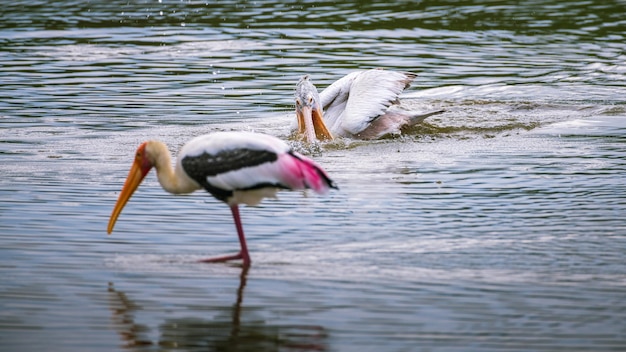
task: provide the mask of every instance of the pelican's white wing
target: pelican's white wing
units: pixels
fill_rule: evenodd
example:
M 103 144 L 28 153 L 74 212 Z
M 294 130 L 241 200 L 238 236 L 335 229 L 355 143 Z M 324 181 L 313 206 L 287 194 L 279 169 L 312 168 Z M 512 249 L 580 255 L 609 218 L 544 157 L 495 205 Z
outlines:
M 339 119 L 345 110 L 350 94 L 351 87 L 354 81 L 364 71 L 355 71 L 334 82 L 320 93 L 320 104 L 324 111 L 324 121 L 333 134 L 335 131 L 339 132 L 340 123 Z
M 378 117 L 385 114 L 386 110 L 394 103 L 397 102 L 400 94 L 410 83 L 415 78 L 414 74 L 410 73 L 390 71 L 379 69 L 374 69 L 360 72 L 353 77 L 343 112 L 337 119 L 335 126 L 340 127 L 342 131 L 336 133 L 345 135 L 348 134 L 356 135 L 365 129 Z M 335 129 L 331 127 L 331 131 L 335 133 Z

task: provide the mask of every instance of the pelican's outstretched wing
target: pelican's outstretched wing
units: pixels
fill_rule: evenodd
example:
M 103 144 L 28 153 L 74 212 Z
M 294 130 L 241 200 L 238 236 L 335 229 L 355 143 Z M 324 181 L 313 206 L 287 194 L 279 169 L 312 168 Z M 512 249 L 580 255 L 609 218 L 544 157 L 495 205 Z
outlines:
M 398 102 L 398 98 L 402 91 L 407 88 L 416 76 L 412 73 L 390 71 L 378 69 L 363 71 L 363 72 L 355 78 L 350 90 L 350 94 L 343 113 L 341 125 L 343 129 L 351 134 L 355 135 L 367 128 L 374 119 L 384 114 L 391 105 Z
M 337 131 L 341 121 L 339 119 L 345 110 L 351 91 L 352 85 L 356 78 L 365 71 L 355 71 L 339 79 L 326 88 L 319 94 L 320 100 L 320 104 L 324 111 L 324 120 L 331 131 Z

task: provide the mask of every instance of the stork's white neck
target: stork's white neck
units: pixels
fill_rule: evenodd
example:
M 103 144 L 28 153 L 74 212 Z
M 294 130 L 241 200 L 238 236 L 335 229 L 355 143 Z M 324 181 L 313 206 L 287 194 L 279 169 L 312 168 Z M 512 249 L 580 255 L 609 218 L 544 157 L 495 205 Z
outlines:
M 170 152 L 164 143 L 157 141 L 149 141 L 146 147 L 146 153 L 156 170 L 158 180 L 163 189 L 170 193 L 177 194 L 190 193 L 201 188 L 201 186 L 187 175 L 182 168 L 180 163 L 177 163 L 176 168 L 172 167 Z

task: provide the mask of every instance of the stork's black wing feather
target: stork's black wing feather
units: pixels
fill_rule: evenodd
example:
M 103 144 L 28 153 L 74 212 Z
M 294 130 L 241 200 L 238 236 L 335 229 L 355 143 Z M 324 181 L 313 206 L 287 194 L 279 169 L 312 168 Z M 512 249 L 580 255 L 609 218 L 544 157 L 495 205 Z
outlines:
M 240 148 L 240 149 L 225 150 L 212 154 L 205 152 L 196 156 L 186 156 L 181 161 L 182 166 L 187 175 L 193 179 L 205 188 L 209 192 L 217 198 L 224 201 L 232 195 L 232 190 L 226 190 L 218 188 L 208 182 L 206 178 L 233 171 L 236 171 L 244 168 L 257 166 L 269 162 L 273 162 L 278 159 L 278 155 L 272 151 Z

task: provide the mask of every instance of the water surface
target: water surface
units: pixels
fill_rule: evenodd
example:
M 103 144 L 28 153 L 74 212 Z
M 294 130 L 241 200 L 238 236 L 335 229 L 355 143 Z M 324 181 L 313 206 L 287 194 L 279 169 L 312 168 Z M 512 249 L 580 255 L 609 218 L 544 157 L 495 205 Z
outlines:
M 2 350 L 137 351 L 275 350 L 382 351 L 445 350 L 617 351 L 626 349 L 626 265 L 626 190 L 624 186 L 626 127 L 625 5 L 618 1 L 520 1 L 513 5 L 494 1 L 362 2 L 335 4 L 331 2 L 59 1 L 51 3 L 30 0 L 3 5 L 0 15 L 0 155 L 0 271 L 0 344 Z M 341 188 L 325 196 L 296 192 L 241 210 L 254 265 L 246 272 L 236 265 L 201 265 L 195 260 L 236 251 L 238 244 L 228 208 L 204 193 L 178 197 L 166 194 L 151 175 L 124 210 L 111 237 L 105 227 L 137 145 L 148 138 L 160 138 L 176 151 L 192 136 L 219 130 L 252 130 L 290 139 L 295 82 L 305 73 L 321 88 L 353 70 L 374 67 L 413 71 L 420 75 L 403 97 L 402 104 L 415 109 L 446 109 L 402 136 L 373 142 L 339 140 L 311 150 L 291 139 L 290 143 L 323 165 Z

